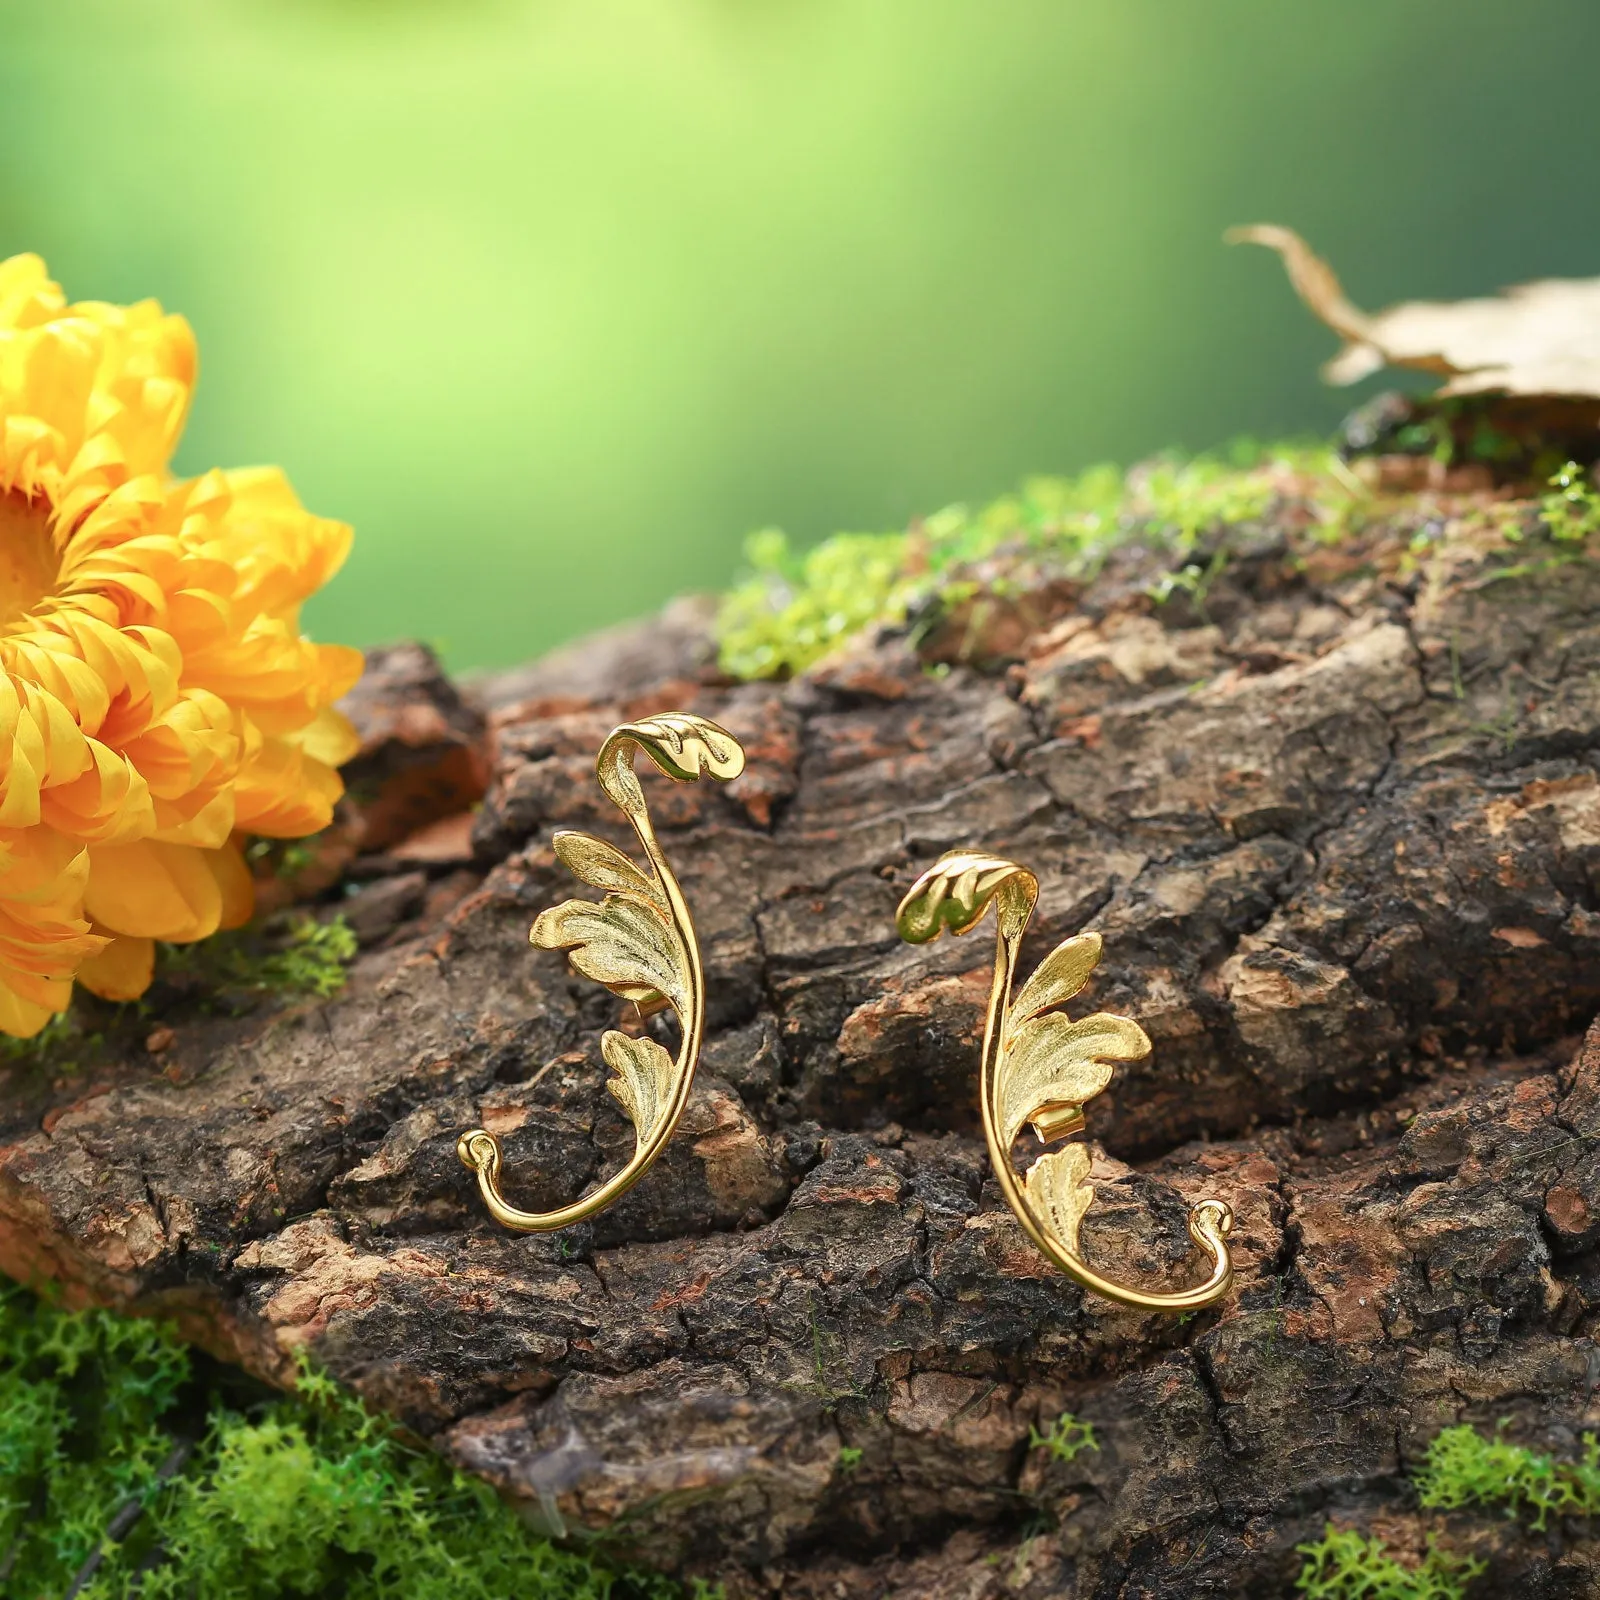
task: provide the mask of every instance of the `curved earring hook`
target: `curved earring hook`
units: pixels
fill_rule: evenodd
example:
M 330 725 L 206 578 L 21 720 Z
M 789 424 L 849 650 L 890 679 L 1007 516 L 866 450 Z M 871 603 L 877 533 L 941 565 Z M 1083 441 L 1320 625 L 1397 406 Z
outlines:
M 980 1088 L 983 1124 L 991 1163 L 1005 1197 L 1032 1242 L 1053 1264 L 1086 1288 L 1114 1301 L 1147 1310 L 1178 1312 L 1202 1309 L 1229 1290 L 1233 1271 L 1226 1237 L 1234 1224 L 1232 1210 L 1223 1200 L 1203 1199 L 1191 1209 L 1188 1232 L 1212 1264 L 1204 1283 L 1173 1293 L 1154 1293 L 1104 1278 L 1082 1258 L 1079 1241 L 1082 1219 L 1094 1199 L 1088 1151 L 1078 1142 L 1040 1156 L 1022 1179 L 1010 1159 L 1013 1142 L 1026 1123 L 1047 1143 L 1084 1128 L 1083 1104 L 1109 1086 L 1113 1062 L 1143 1059 L 1152 1048 L 1142 1029 L 1130 1019 L 1100 1012 L 1073 1023 L 1057 1007 L 1081 990 L 1101 957 L 1102 940 L 1095 932 L 1069 938 L 1047 956 L 1013 999 L 1011 991 L 1023 936 L 1039 894 L 1035 874 L 1008 860 L 971 851 L 952 851 L 919 878 L 896 910 L 896 929 L 908 943 L 926 943 L 945 931 L 959 936 L 976 926 L 993 900 L 997 923 L 997 947 L 982 1050 Z
M 617 727 L 604 742 L 595 765 L 599 786 L 629 819 L 648 859 L 646 871 L 606 842 L 578 832 L 557 832 L 551 841 L 556 854 L 581 881 L 607 892 L 602 903 L 571 900 L 540 913 L 529 936 L 536 947 L 567 950 L 573 967 L 648 1013 L 669 1006 L 679 1018 L 683 1038 L 675 1061 L 654 1039 L 609 1031 L 602 1036 L 601 1054 L 616 1075 L 606 1086 L 634 1123 L 637 1148 L 625 1167 L 593 1191 L 564 1207 L 537 1214 L 507 1204 L 499 1188 L 503 1156 L 498 1140 L 484 1129 L 469 1130 L 458 1139 L 458 1157 L 476 1175 L 484 1203 L 497 1222 L 519 1232 L 550 1232 L 581 1221 L 607 1207 L 640 1180 L 669 1140 L 690 1093 L 704 1027 L 704 980 L 696 936 L 684 897 L 655 837 L 633 761 L 639 750 L 676 781 L 694 781 L 704 774 L 726 782 L 743 772 L 745 754 L 735 738 L 713 722 L 685 713 L 666 713 Z

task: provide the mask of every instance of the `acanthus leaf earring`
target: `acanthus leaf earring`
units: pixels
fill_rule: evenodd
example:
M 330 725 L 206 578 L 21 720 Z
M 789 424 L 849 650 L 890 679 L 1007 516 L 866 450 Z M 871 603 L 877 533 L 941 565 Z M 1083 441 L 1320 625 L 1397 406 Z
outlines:
M 1070 937 L 1048 955 L 1013 998 L 1012 991 L 1022 939 L 1038 898 L 1039 882 L 1030 870 L 1002 858 L 959 849 L 948 853 L 919 877 L 896 911 L 896 931 L 910 943 L 926 943 L 945 931 L 958 936 L 976 927 L 993 901 L 997 924 L 995 967 L 986 1013 L 980 1075 L 982 1122 L 991 1163 L 1002 1192 L 1032 1243 L 1058 1268 L 1084 1287 L 1111 1300 L 1146 1310 L 1183 1313 L 1210 1305 L 1228 1292 L 1233 1274 L 1227 1239 L 1233 1223 L 1232 1210 L 1220 1199 L 1203 1199 L 1190 1210 L 1189 1235 L 1212 1263 L 1206 1281 L 1188 1290 L 1160 1294 L 1113 1281 L 1098 1273 L 1083 1257 L 1079 1237 L 1083 1218 L 1094 1200 L 1089 1152 L 1080 1142 L 1043 1153 L 1021 1178 L 1012 1162 L 1012 1143 L 1028 1123 L 1046 1144 L 1084 1128 L 1083 1104 L 1110 1085 L 1114 1062 L 1144 1059 L 1152 1048 L 1143 1030 L 1131 1019 L 1100 1012 L 1074 1022 L 1056 1008 L 1081 990 L 1101 958 L 1102 941 L 1095 932 Z
M 624 724 L 608 735 L 597 757 L 596 776 L 604 793 L 628 818 L 648 859 L 645 870 L 607 842 L 579 832 L 559 831 L 552 838 L 554 852 L 581 881 L 606 892 L 602 903 L 572 900 L 541 912 L 531 931 L 531 943 L 542 948 L 567 950 L 572 967 L 636 1005 L 642 1015 L 671 1007 L 683 1033 L 676 1060 L 653 1038 L 606 1031 L 601 1040 L 601 1055 L 615 1074 L 606 1085 L 635 1126 L 636 1150 L 624 1168 L 582 1198 L 550 1212 L 526 1212 L 507 1203 L 500 1190 L 502 1154 L 498 1139 L 481 1127 L 462 1134 L 456 1147 L 462 1163 L 475 1173 L 485 1205 L 496 1221 L 519 1232 L 549 1232 L 586 1220 L 617 1200 L 644 1176 L 670 1138 L 690 1093 L 704 1027 L 704 979 L 695 931 L 684 896 L 656 838 L 633 760 L 639 750 L 670 778 L 691 783 L 704 775 L 727 782 L 744 771 L 744 752 L 735 737 L 710 720 L 675 711 Z

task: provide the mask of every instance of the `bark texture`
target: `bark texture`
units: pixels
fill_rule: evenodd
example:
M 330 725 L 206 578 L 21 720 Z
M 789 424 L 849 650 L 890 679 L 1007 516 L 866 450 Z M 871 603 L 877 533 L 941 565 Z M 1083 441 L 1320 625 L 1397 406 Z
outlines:
M 14 1065 L 0 1123 L 0 1264 L 79 1298 L 173 1315 L 213 1350 L 280 1378 L 300 1347 L 554 1528 L 602 1533 L 617 1554 L 724 1581 L 729 1597 L 1281 1596 L 1330 1517 L 1418 1549 L 1431 1528 L 1492 1562 L 1482 1593 L 1572 1596 L 1600 1593 L 1600 1549 L 1577 1524 L 1536 1536 L 1501 1518 L 1419 1516 L 1404 1474 L 1439 1427 L 1468 1420 L 1563 1454 L 1600 1418 L 1600 1033 L 1582 1041 L 1600 998 L 1600 569 L 1585 563 L 1501 578 L 1472 533 L 1470 497 L 1416 499 L 1356 542 L 1326 548 L 1292 510 L 1240 531 L 1203 607 L 1149 599 L 1158 558 L 1130 547 L 1085 590 L 1056 579 L 984 595 L 919 641 L 887 634 L 785 686 L 721 683 L 681 608 L 658 642 L 637 629 L 547 669 L 481 686 L 489 732 L 415 652 L 390 652 L 364 692 L 368 785 L 315 892 L 345 899 L 366 948 L 338 999 L 213 1017 L 180 995 L 157 1027 L 112 1024 L 104 1056 L 75 1074 Z M 978 1131 L 974 1071 L 993 931 L 913 949 L 896 942 L 891 915 L 903 888 L 942 850 L 966 843 L 1014 856 L 1043 882 L 1030 959 L 1084 926 L 1103 931 L 1107 955 L 1085 1002 L 1139 1018 L 1156 1047 L 1089 1108 L 1101 1195 L 1084 1230 L 1088 1254 L 1115 1274 L 1175 1286 L 1189 1270 L 1186 1206 L 1215 1193 L 1236 1209 L 1237 1289 L 1221 1307 L 1180 1322 L 1107 1305 L 1047 1270 L 995 1195 Z M 511 1237 L 485 1221 L 453 1143 L 472 1124 L 501 1135 L 514 1200 L 549 1208 L 626 1159 L 632 1131 L 606 1093 L 596 1042 L 619 1003 L 526 940 L 535 913 L 575 891 L 547 844 L 560 826 L 630 840 L 592 780 L 595 750 L 616 721 L 678 706 L 716 717 L 745 741 L 749 770 L 727 789 L 643 780 L 705 951 L 711 1023 L 694 1100 L 660 1165 L 610 1213 L 560 1236 Z M 1063 1462 L 1028 1441 L 1065 1410 L 1094 1424 L 1100 1447 Z M 488 775 L 476 818 L 438 820 Z

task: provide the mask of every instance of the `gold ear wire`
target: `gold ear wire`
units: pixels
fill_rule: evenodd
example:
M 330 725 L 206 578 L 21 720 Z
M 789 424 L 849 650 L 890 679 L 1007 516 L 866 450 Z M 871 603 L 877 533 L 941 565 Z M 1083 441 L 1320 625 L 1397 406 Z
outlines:
M 1055 1140 L 1084 1127 L 1083 1104 L 1109 1085 L 1113 1062 L 1143 1059 L 1152 1049 L 1143 1029 L 1127 1018 L 1100 1012 L 1073 1023 L 1057 1007 L 1081 990 L 1101 957 L 1101 936 L 1091 933 L 1069 938 L 1046 957 L 1013 999 L 1011 994 L 1021 942 L 1039 894 L 1035 874 L 1008 860 L 969 851 L 952 851 L 919 878 L 896 910 L 896 929 L 907 942 L 924 943 L 947 931 L 958 936 L 975 927 L 993 901 L 997 920 L 997 948 L 982 1049 L 980 1087 L 983 1125 L 992 1166 L 1005 1197 L 1031 1240 L 1052 1263 L 1087 1289 L 1126 1305 L 1163 1312 L 1193 1311 L 1219 1300 L 1231 1287 L 1232 1267 L 1227 1241 L 1234 1217 L 1226 1202 L 1206 1198 L 1191 1209 L 1188 1232 L 1212 1263 L 1206 1281 L 1193 1288 L 1163 1295 L 1105 1279 L 1084 1260 L 1078 1243 L 1082 1219 L 1094 1199 L 1088 1151 L 1079 1143 L 1041 1155 L 1022 1179 L 1010 1159 L 1014 1139 L 1029 1122 L 1043 1141 Z
M 693 924 L 679 886 L 654 835 L 642 787 L 632 766 L 636 752 L 643 751 L 665 774 L 679 781 L 694 781 L 704 774 L 726 782 L 742 773 L 745 753 L 733 736 L 713 722 L 685 713 L 667 713 L 619 726 L 608 736 L 597 757 L 597 778 L 603 791 L 628 817 L 647 857 L 647 871 L 606 842 L 578 832 L 558 832 L 551 841 L 558 857 L 584 882 L 607 892 L 602 903 L 572 900 L 542 912 L 531 929 L 531 943 L 546 949 L 567 949 L 572 966 L 636 1005 L 643 1014 L 669 1006 L 679 1018 L 683 1036 L 675 1061 L 656 1040 L 608 1031 L 601 1040 L 601 1055 L 616 1074 L 606 1086 L 635 1124 L 636 1150 L 623 1170 L 574 1203 L 545 1213 L 524 1212 L 506 1203 L 499 1188 L 503 1154 L 495 1137 L 481 1128 L 463 1133 L 457 1144 L 459 1158 L 476 1175 L 484 1203 L 496 1221 L 519 1232 L 549 1232 L 582 1221 L 610 1205 L 641 1179 L 665 1146 L 688 1100 L 704 1027 L 704 978 Z

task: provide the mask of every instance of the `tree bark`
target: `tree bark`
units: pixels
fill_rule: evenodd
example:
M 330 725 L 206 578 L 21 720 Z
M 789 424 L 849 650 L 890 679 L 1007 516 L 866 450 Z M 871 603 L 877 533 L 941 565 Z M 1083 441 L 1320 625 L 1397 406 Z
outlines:
M 785 686 L 717 680 L 695 627 L 628 632 L 558 668 L 484 686 L 489 728 L 410 655 L 381 658 L 365 692 L 366 788 L 310 885 L 325 905 L 348 904 L 366 947 L 340 997 L 214 1017 L 176 990 L 155 1019 L 107 1018 L 102 1053 L 75 1073 L 11 1066 L 0 1133 L 0 1265 L 83 1300 L 171 1315 L 208 1348 L 280 1380 L 302 1349 L 556 1530 L 599 1532 L 618 1555 L 723 1581 L 730 1597 L 1281 1596 L 1330 1518 L 1418 1551 L 1430 1529 L 1492 1563 L 1484 1593 L 1600 1593 L 1600 1551 L 1579 1525 L 1537 1536 L 1500 1517 L 1419 1513 L 1404 1476 L 1440 1427 L 1466 1420 L 1565 1456 L 1600 1418 L 1600 1032 L 1581 1039 L 1600 1002 L 1600 571 L 1590 562 L 1504 576 L 1464 496 L 1407 500 L 1358 539 L 1327 548 L 1293 505 L 1238 531 L 1203 605 L 1149 598 L 1162 559 L 1130 546 L 1084 589 L 1045 573 L 991 590 L 918 642 L 891 631 Z M 996 1196 L 978 1127 L 975 1067 L 992 932 L 915 948 L 897 942 L 892 913 L 907 884 L 943 850 L 969 843 L 1027 863 L 1043 885 L 1028 961 L 1077 929 L 1100 929 L 1107 955 L 1083 1003 L 1138 1018 L 1156 1046 L 1088 1110 L 1100 1189 L 1084 1245 L 1112 1274 L 1175 1288 L 1195 1269 L 1182 1219 L 1193 1200 L 1218 1194 L 1235 1208 L 1236 1288 L 1221 1306 L 1181 1321 L 1111 1306 L 1047 1269 Z M 620 1003 L 527 942 L 534 914 L 575 891 L 547 841 L 567 826 L 630 840 L 592 779 L 595 751 L 617 721 L 675 707 L 710 715 L 742 738 L 749 770 L 727 789 L 642 778 L 703 943 L 711 1020 L 696 1093 L 662 1162 L 611 1212 L 558 1236 L 513 1237 L 488 1223 L 453 1146 L 475 1124 L 502 1137 L 510 1195 L 530 1209 L 558 1205 L 625 1160 L 633 1133 L 605 1091 L 597 1043 Z M 1093 1424 L 1099 1446 L 1064 1462 L 1029 1441 L 1065 1410 Z M 449 816 L 485 753 L 489 791 L 471 826 Z

